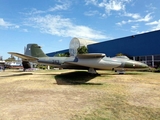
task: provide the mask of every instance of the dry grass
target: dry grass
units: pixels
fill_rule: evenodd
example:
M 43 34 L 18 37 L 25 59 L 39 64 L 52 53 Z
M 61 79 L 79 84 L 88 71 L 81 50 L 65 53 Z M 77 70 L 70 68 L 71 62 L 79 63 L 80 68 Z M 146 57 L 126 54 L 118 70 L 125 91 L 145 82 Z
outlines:
M 82 71 L 77 72 L 64 70 L 56 70 L 52 71 L 44 71 L 26 72 L 12 71 L 0 72 L 0 120 L 16 120 L 20 119 L 27 120 L 63 120 L 71 120 L 69 119 L 78 120 L 120 120 L 158 120 L 160 117 L 160 74 L 156 73 L 149 73 L 131 72 L 124 75 L 118 75 L 109 71 L 97 71 L 102 75 L 98 76 L 93 76 L 89 75 Z

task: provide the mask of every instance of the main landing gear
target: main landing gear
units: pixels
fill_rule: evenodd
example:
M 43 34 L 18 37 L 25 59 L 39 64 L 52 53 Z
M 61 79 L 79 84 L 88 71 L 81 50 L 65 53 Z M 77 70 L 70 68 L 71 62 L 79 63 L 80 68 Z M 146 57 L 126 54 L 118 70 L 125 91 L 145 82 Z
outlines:
M 89 73 L 97 75 L 98 74 L 94 68 L 89 68 L 88 73 Z

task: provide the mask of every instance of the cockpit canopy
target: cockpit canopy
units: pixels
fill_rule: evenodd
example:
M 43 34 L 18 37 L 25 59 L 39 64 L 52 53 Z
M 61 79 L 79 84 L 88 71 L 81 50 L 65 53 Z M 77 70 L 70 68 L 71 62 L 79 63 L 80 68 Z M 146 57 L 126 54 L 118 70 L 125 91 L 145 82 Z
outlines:
M 126 56 L 116 56 L 116 58 L 128 59 L 130 59 Z

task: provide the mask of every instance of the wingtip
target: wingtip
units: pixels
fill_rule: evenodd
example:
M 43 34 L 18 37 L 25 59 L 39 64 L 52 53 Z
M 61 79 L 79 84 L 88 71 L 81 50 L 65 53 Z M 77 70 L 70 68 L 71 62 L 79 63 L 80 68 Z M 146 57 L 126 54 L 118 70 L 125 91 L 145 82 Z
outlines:
M 12 54 L 16 52 L 14 52 L 8 52 L 8 54 Z
M 8 52 L 8 54 L 11 54 L 13 52 Z

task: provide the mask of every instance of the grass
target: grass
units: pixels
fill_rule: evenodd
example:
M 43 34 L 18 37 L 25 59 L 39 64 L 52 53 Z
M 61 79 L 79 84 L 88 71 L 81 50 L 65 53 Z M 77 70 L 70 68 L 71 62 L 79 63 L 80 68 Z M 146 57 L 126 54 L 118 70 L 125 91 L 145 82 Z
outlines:
M 136 71 L 127 72 L 123 75 L 119 75 L 113 72 L 109 71 L 98 71 L 99 75 L 97 76 L 88 74 L 86 71 L 60 70 L 42 70 L 38 71 L 35 71 L 25 75 L 23 72 L 11 73 L 1 73 L 0 76 L 6 76 L 4 77 L 0 77 L 0 96 L 1 98 L 0 103 L 1 110 L 0 117 L 7 118 L 15 113 L 19 117 L 15 117 L 18 119 L 23 118 L 26 114 L 31 120 L 33 116 L 37 116 L 37 119 L 44 119 L 44 115 L 50 118 L 69 119 L 74 120 L 159 120 L 160 116 L 160 79 L 159 81 L 160 75 L 159 73 L 145 72 L 134 72 Z M 27 107 L 28 105 L 32 105 L 28 108 Z M 9 118 L 14 119 L 13 116 Z M 3 114 L 5 112 L 8 114 Z M 15 111 L 19 111 L 19 113 Z
M 86 114 L 80 114 L 73 117 L 73 120 L 158 120 L 160 117 L 160 108 L 150 108 L 146 106 L 146 107 L 137 106 L 128 104 L 127 99 L 127 95 L 124 95 L 122 92 L 123 90 L 118 89 L 119 93 L 114 93 L 114 91 L 110 94 L 105 96 L 99 100 L 95 101 L 94 101 L 96 105 L 96 101 L 98 104 L 98 108 L 91 112 L 92 113 Z M 117 86 L 116 86 L 114 87 L 119 87 Z
M 160 80 L 158 83 L 157 77 L 159 76 L 160 78 L 160 73 L 158 76 L 154 76 L 156 75 L 153 73 L 133 72 L 135 73 L 127 73 L 127 75 L 131 75 L 136 79 L 133 81 L 132 82 L 133 78 L 128 80 L 127 83 L 123 84 L 124 79 L 121 79 L 121 83 L 111 83 L 109 82 L 103 83 L 103 86 L 100 86 L 106 94 L 104 94 L 99 100 L 98 98 L 93 101 L 91 101 L 95 104 L 97 104 L 97 108 L 88 114 L 85 114 L 85 112 L 82 114 L 76 115 L 71 119 L 74 120 L 159 120 L 160 118 L 160 106 L 156 108 L 145 105 L 138 105 L 140 106 L 134 105 L 129 103 L 129 99 L 131 95 L 132 96 L 130 92 L 128 92 L 129 88 L 128 87 L 129 84 L 133 82 L 140 82 L 139 86 L 140 85 L 144 83 L 143 82 L 150 84 L 150 82 L 155 82 L 159 84 L 160 82 Z M 159 100 L 159 101 L 156 102 L 160 102 L 160 96 L 159 96 L 157 96 Z M 97 89 L 97 86 L 96 86 L 92 89 Z M 138 100 L 139 99 L 143 99 L 141 98 L 137 98 L 137 102 Z M 158 94 L 160 95 L 160 91 L 158 91 Z M 159 86 L 156 86 L 156 88 L 159 88 Z M 150 94 L 154 94 L 154 90 L 153 93 Z M 145 100 L 146 98 L 142 98 Z M 101 79 L 103 79 L 102 76 Z M 91 89 L 91 87 L 88 88 Z

